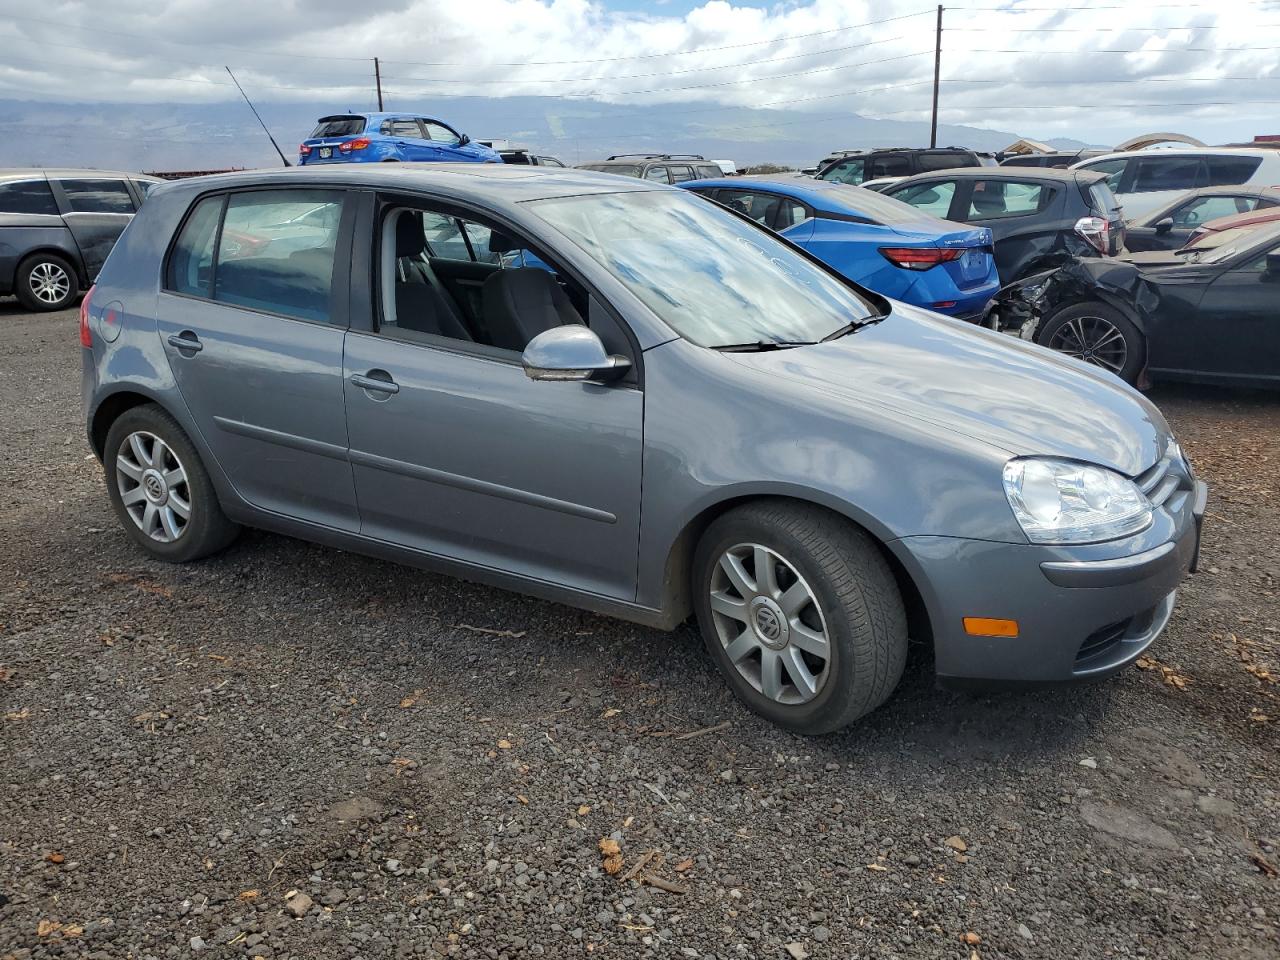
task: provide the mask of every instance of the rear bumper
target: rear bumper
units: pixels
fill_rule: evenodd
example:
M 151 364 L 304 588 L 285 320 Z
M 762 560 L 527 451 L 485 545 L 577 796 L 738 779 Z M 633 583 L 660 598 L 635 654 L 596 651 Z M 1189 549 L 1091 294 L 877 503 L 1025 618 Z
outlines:
M 1156 511 L 1151 527 L 1132 538 L 1069 548 L 927 536 L 902 538 L 889 545 L 920 588 L 933 628 L 937 676 L 944 685 L 1000 687 L 1063 683 L 1107 677 L 1131 663 L 1158 638 L 1172 614 L 1178 585 L 1195 568 L 1207 492 L 1203 483 L 1188 481 L 1190 488 L 1178 491 Z M 1016 620 L 1017 637 L 971 636 L 962 627 L 966 616 Z

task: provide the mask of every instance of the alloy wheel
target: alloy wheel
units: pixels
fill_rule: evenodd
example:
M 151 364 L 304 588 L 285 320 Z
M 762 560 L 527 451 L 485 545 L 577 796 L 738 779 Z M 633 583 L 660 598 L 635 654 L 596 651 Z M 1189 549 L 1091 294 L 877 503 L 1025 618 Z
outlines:
M 731 664 L 754 689 L 775 702 L 786 704 L 806 703 L 816 697 L 827 681 L 832 655 L 827 626 L 814 592 L 794 566 L 774 550 L 754 542 L 734 545 L 721 554 L 710 580 L 710 606 L 717 636 Z
M 57 304 L 68 296 L 71 286 L 71 278 L 63 267 L 56 263 L 46 261 L 35 264 L 29 275 L 29 281 L 32 292 L 37 299 L 46 304 Z
M 145 431 L 136 431 L 125 437 L 117 452 L 115 466 L 117 486 L 126 512 L 141 531 L 152 539 L 162 543 L 172 543 L 183 535 L 192 517 L 191 493 L 185 468 L 171 447 L 156 435 Z
M 1127 360 L 1128 346 L 1124 334 L 1112 323 L 1105 318 L 1094 316 L 1072 317 L 1053 333 L 1047 345 L 1051 349 L 1096 365 L 1117 374 L 1122 371 Z

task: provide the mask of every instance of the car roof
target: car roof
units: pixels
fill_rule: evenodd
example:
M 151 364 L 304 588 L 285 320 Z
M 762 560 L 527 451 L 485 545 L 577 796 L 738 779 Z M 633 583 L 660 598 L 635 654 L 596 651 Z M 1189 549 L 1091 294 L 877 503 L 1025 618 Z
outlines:
M 1280 221 L 1280 206 L 1276 206 L 1217 218 L 1206 221 L 1197 229 L 1213 232 L 1219 232 L 1237 227 Z
M 73 177 L 86 179 L 105 178 L 116 179 L 121 178 L 159 182 L 163 182 L 160 178 L 135 172 L 98 169 L 31 167 L 27 168 L 0 168 L 0 180 L 29 179 L 36 176 L 59 178 Z
M 373 187 L 391 189 L 441 189 L 455 196 L 476 199 L 497 198 L 510 203 L 555 197 L 676 189 L 662 184 L 604 173 L 567 168 L 491 163 L 405 163 L 388 164 L 330 164 L 235 172 L 190 179 L 180 183 L 198 185 L 204 189 L 226 189 L 246 186 L 275 185 L 297 186 L 306 181 L 343 187 Z
M 1086 158 L 1082 163 L 1095 163 L 1105 160 L 1138 157 L 1184 156 L 1236 156 L 1259 157 L 1276 156 L 1276 151 L 1272 150 L 1255 148 L 1213 147 L 1186 147 L 1164 149 L 1121 151 L 1108 153 L 1098 156 Z
M 877 192 L 852 185 L 820 180 L 798 174 L 766 174 L 731 177 L 699 179 L 680 184 L 685 189 L 696 187 L 723 188 L 739 190 L 748 189 L 753 185 L 775 188 L 805 202 L 816 209 L 841 214 L 850 214 L 866 217 L 868 209 L 884 211 L 886 203 L 892 203 L 895 209 L 912 210 L 919 216 L 910 219 L 935 219 L 909 206 Z
M 1091 184 L 1104 181 L 1106 177 L 1104 173 L 1070 168 L 1034 167 L 964 167 L 924 172 L 901 179 L 894 187 L 935 179 L 941 175 L 948 179 L 979 179 L 983 180 L 1036 181 Z

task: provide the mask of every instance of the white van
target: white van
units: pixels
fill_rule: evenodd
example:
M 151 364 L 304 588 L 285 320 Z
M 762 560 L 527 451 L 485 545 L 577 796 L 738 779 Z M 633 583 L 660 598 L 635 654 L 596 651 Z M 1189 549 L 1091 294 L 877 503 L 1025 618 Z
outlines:
M 1127 220 L 1143 215 L 1176 199 L 1179 194 L 1202 187 L 1237 185 L 1280 185 L 1280 150 L 1239 148 L 1178 148 L 1111 153 L 1074 164 L 1071 169 L 1083 169 L 1108 174 L 1108 184 L 1120 203 Z

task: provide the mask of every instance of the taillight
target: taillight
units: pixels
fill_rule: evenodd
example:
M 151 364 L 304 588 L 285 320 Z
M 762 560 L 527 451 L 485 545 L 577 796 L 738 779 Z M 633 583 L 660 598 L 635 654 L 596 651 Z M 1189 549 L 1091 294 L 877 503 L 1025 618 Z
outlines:
M 1094 247 L 1102 255 L 1107 255 L 1109 251 L 1110 235 L 1111 228 L 1108 220 L 1100 217 L 1090 216 L 1078 219 L 1074 228 L 1077 235 Z
M 308 156 L 312 151 L 312 147 L 305 143 L 299 145 L 299 154 L 302 156 Z
M 368 147 L 371 141 L 367 138 L 358 138 L 353 140 L 347 141 L 339 145 L 339 151 L 343 153 L 348 153 L 354 150 L 362 150 Z
M 881 247 L 878 251 L 894 265 L 908 270 L 925 271 L 939 264 L 959 259 L 966 251 L 962 248 L 913 247 L 905 248 Z
M 90 301 L 95 289 L 92 285 L 85 295 L 81 303 L 79 313 L 79 334 L 82 347 L 87 348 L 92 348 L 93 344 L 89 315 Z

